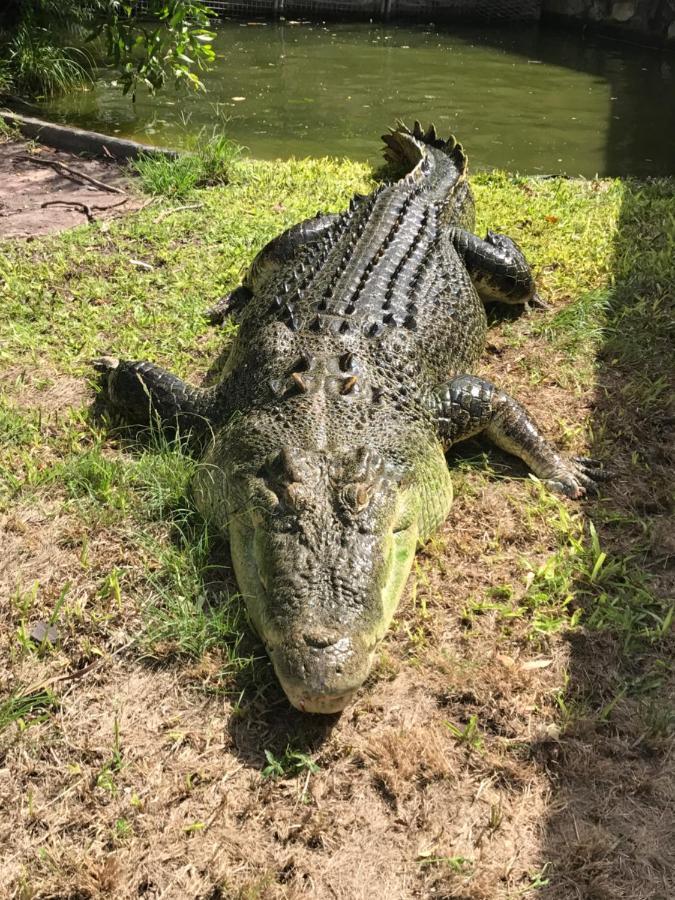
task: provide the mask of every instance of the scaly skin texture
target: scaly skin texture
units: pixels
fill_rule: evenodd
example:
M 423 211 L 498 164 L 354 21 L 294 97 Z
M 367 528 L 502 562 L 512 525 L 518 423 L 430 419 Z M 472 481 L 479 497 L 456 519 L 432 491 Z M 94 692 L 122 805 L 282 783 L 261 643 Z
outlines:
M 552 487 L 574 498 L 593 488 L 599 471 L 591 460 L 565 460 L 543 439 L 523 407 L 493 386 L 469 374 L 485 343 L 486 318 L 481 297 L 525 304 L 536 299 L 533 275 L 513 240 L 489 232 L 485 241 L 472 234 L 474 211 L 463 150 L 452 138 L 446 142 L 416 124 L 411 131 L 401 124 L 385 137 L 387 159 L 409 171 L 401 180 L 355 199 L 345 214 L 315 217 L 283 233 L 258 254 L 242 285 L 209 313 L 213 323 L 236 314 L 241 325 L 219 386 L 208 390 L 194 388 L 149 363 L 101 359 L 104 402 L 128 421 L 142 424 L 154 415 L 166 427 L 187 427 L 210 436 L 192 491 L 200 511 L 230 540 L 234 569 L 253 625 L 264 642 L 282 686 L 295 707 L 328 714 L 344 708 L 367 677 L 377 647 L 395 612 L 417 548 L 445 520 L 453 496 L 444 452 L 450 444 L 481 432 L 522 459 Z

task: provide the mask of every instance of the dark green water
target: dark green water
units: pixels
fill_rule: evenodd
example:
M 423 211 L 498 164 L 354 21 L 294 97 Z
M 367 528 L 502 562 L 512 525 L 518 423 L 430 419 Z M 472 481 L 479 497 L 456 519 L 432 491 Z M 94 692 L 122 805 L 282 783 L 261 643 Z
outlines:
M 334 155 L 366 160 L 378 159 L 379 135 L 395 118 L 433 120 L 443 132 L 452 131 L 466 145 L 473 168 L 498 167 L 529 173 L 567 173 L 573 175 L 655 175 L 675 172 L 675 58 L 665 53 L 553 29 L 521 28 L 514 29 L 405 27 L 360 24 L 328 25 L 222 22 L 217 31 L 218 66 L 206 75 L 207 94 L 185 96 L 168 89 L 154 97 L 140 96 L 135 105 L 110 83 L 110 74 L 103 72 L 93 89 L 64 97 L 42 107 L 46 117 L 97 130 L 170 146 L 185 146 L 187 134 L 210 128 L 228 118 L 227 133 L 248 148 L 251 155 L 263 158 Z

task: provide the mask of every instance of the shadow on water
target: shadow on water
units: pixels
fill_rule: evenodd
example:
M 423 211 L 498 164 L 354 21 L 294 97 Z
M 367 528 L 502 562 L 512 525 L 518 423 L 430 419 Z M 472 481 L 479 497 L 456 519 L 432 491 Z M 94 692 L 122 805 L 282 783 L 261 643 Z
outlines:
M 595 411 L 592 423 L 593 455 L 608 461 L 614 475 L 597 501 L 587 503 L 586 515 L 594 523 L 602 552 L 607 554 L 593 584 L 579 584 L 589 628 L 569 634 L 569 681 L 561 712 L 569 723 L 559 741 L 535 745 L 532 750 L 551 779 L 554 797 L 543 840 L 541 858 L 550 863 L 550 885 L 542 894 L 551 900 L 675 897 L 675 769 L 673 733 L 675 726 L 675 681 L 672 664 L 675 644 L 667 613 L 675 593 L 675 537 L 673 455 L 674 318 L 675 252 L 675 183 L 664 180 L 638 182 L 627 180 L 614 243 L 614 284 L 611 290 L 604 341 L 597 356 Z

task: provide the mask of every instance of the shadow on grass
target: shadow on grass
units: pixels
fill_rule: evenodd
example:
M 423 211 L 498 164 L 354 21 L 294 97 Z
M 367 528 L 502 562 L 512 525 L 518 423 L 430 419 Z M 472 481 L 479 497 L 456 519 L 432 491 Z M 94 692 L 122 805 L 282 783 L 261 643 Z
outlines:
M 232 609 L 235 633 L 233 637 L 236 654 L 227 683 L 226 692 L 234 703 L 234 709 L 228 725 L 233 751 L 246 766 L 260 771 L 267 763 L 266 750 L 276 759 L 292 763 L 292 753 L 311 754 L 317 752 L 339 721 L 340 716 L 318 716 L 302 713 L 291 706 L 278 681 L 264 647 L 247 620 L 244 601 L 238 593 L 228 545 L 222 539 L 212 542 L 203 584 L 208 606 L 217 617 L 221 608 Z
M 267 750 L 277 759 L 293 763 L 292 753 L 308 754 L 316 751 L 338 721 L 340 716 L 309 716 L 294 709 L 289 703 L 276 677 L 264 647 L 248 622 L 244 602 L 238 591 L 227 540 L 212 534 L 186 496 L 169 511 L 166 520 L 170 526 L 170 541 L 158 547 L 161 567 L 150 579 L 154 600 L 146 609 L 146 632 L 142 641 L 144 662 L 151 667 L 177 667 L 188 682 L 204 693 L 226 698 L 233 705 L 228 727 L 232 742 L 232 749 L 245 765 L 258 771 L 265 767 Z
M 570 656 L 568 689 L 560 702 L 564 727 L 561 740 L 534 745 L 532 751 L 550 777 L 555 797 L 542 842 L 542 858 L 548 865 L 548 885 L 541 894 L 549 900 L 675 897 L 675 805 L 673 636 L 669 611 L 674 593 L 675 520 L 673 516 L 673 383 L 675 351 L 673 344 L 673 288 L 675 281 L 675 183 L 656 181 L 626 182 L 614 247 L 614 284 L 609 298 L 604 341 L 598 353 L 592 455 L 608 461 L 614 474 L 597 501 L 588 501 L 585 511 L 596 527 L 599 565 L 594 582 L 578 586 L 587 628 L 568 634 Z

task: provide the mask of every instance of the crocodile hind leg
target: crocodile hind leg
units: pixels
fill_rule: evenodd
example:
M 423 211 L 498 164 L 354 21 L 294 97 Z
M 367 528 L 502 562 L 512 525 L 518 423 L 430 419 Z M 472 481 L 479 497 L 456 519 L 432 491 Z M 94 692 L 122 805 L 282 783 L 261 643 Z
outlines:
M 277 271 L 281 266 L 291 261 L 297 250 L 303 246 L 321 240 L 333 226 L 339 217 L 338 215 L 317 213 L 314 217 L 309 218 L 289 228 L 268 242 L 259 252 L 253 260 L 240 286 L 220 299 L 214 306 L 207 310 L 205 314 L 210 325 L 222 325 L 227 317 L 241 312 L 253 295 L 254 291 L 260 289 Z
M 553 446 L 542 437 L 536 425 L 525 409 L 515 400 L 489 382 L 476 376 L 462 375 L 448 381 L 432 392 L 431 407 L 436 417 L 440 438 L 449 445 L 482 433 L 501 448 L 521 458 L 536 475 L 554 490 L 573 498 L 598 491 L 596 482 L 605 479 L 606 475 L 599 462 L 583 457 L 567 459 L 558 453 Z
M 100 409 L 104 409 L 123 424 L 144 428 L 158 425 L 162 431 L 188 433 L 198 435 L 207 433 L 215 422 L 223 415 L 221 385 L 207 389 L 195 388 L 169 372 L 149 362 L 121 360 L 110 357 L 103 357 L 93 362 L 94 367 L 100 374 L 101 391 L 97 403 Z
M 524 255 L 515 241 L 505 235 L 488 231 L 484 240 L 470 232 L 453 226 L 448 233 L 449 239 L 464 262 L 475 288 L 483 300 L 492 300 L 510 304 L 523 304 L 547 308 L 547 304 L 538 296 L 531 269 Z
M 211 307 L 206 310 L 204 314 L 209 324 L 215 326 L 222 325 L 229 316 L 234 315 L 241 311 L 252 297 L 252 291 L 244 285 L 240 285 L 228 294 L 224 295 Z

